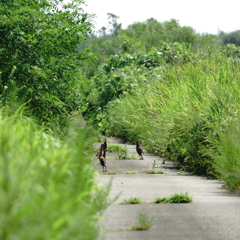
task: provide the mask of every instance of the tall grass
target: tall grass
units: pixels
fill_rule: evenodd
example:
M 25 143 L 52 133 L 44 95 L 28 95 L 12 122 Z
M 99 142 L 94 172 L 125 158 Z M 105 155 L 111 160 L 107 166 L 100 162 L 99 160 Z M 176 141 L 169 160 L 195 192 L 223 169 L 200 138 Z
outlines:
M 155 70 L 149 81 L 144 88 L 140 88 L 133 94 L 131 94 L 109 105 L 109 119 L 112 124 L 108 124 L 108 131 L 120 136 L 123 135 L 131 141 L 137 137 L 142 138 L 147 149 L 172 159 L 178 164 L 191 172 L 216 176 L 225 180 L 233 182 L 230 178 L 239 179 L 239 167 L 238 151 L 236 147 L 239 143 L 236 135 L 239 131 L 230 126 L 234 124 L 232 119 L 239 118 L 240 100 L 240 71 L 239 73 L 240 62 L 238 59 L 228 58 L 220 53 L 200 59 L 196 62 L 189 63 L 171 66 L 165 66 Z M 236 168 L 224 168 L 225 164 L 229 164 L 230 158 L 229 151 L 234 158 Z M 239 188 L 239 183 L 233 185 L 231 189 Z M 226 144 L 226 138 L 230 140 Z
M 1 111 L 0 116 L 0 230 L 0 239 L 4 240 L 17 239 L 21 240 L 26 239 L 81 239 L 85 240 L 95 239 L 99 233 L 99 228 L 97 223 L 102 211 L 106 206 L 106 200 L 107 188 L 100 189 L 94 180 L 94 171 L 91 166 L 91 158 L 92 150 L 86 142 L 86 140 L 89 134 L 88 130 L 80 129 L 75 138 L 68 141 L 64 142 L 45 133 L 44 129 L 36 126 L 32 120 L 20 114 L 15 114 L 11 116 L 4 116 Z

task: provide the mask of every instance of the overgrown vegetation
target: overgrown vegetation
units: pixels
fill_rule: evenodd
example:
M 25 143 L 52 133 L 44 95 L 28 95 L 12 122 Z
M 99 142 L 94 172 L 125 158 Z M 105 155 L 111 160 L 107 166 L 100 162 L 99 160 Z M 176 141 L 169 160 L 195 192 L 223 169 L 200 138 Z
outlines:
M 1 109 L 0 116 L 0 167 L 1 171 L 0 178 L 0 239 L 5 240 L 14 239 L 17 235 L 17 239 L 34 239 L 37 235 L 39 239 L 94 239 L 99 235 L 99 231 L 97 222 L 102 212 L 107 205 L 106 197 L 108 192 L 108 188 L 99 188 L 94 179 L 94 170 L 91 166 L 91 156 L 93 152 L 92 146 L 94 139 L 94 134 L 92 129 L 80 128 L 69 133 L 70 137 L 67 140 L 63 141 L 47 133 L 44 128 L 40 127 L 31 119 L 23 115 L 20 111 L 12 115 Z
M 91 38 L 90 50 L 99 58 L 98 69 L 88 74 L 91 91 L 86 92 L 86 102 L 83 108 L 83 113 L 86 118 L 101 131 L 109 135 L 122 138 L 133 144 L 135 139 L 141 138 L 144 145 L 149 152 L 154 152 L 167 159 L 171 159 L 183 170 L 224 180 L 227 188 L 233 191 L 240 188 L 239 162 L 237 145 L 239 145 L 237 138 L 239 131 L 237 122 L 239 118 L 239 63 L 240 51 L 237 41 L 238 32 L 234 35 L 221 32 L 218 36 L 210 35 L 198 35 L 190 27 L 182 27 L 173 19 L 164 23 L 160 23 L 153 19 L 131 25 L 125 30 L 117 23 L 117 16 L 109 15 L 114 21 L 112 32 L 117 25 L 115 35 L 110 32 L 101 32 L 99 37 Z M 226 42 L 225 39 L 229 36 L 235 36 L 235 40 Z
M 117 136 L 129 142 L 140 138 L 147 150 L 173 160 L 181 169 L 225 180 L 225 186 L 232 191 L 240 189 L 239 135 L 240 83 L 240 54 L 238 32 L 232 33 L 221 33 L 217 36 L 211 35 L 199 35 L 190 27 L 180 26 L 175 19 L 161 23 L 152 19 L 130 25 L 127 29 L 122 29 L 117 16 L 113 14 L 108 14 L 111 29 L 102 28 L 98 36 L 91 34 L 92 26 L 89 15 L 82 10 L 83 1 L 41 0 L 13 0 L 0 2 L 0 103 L 1 111 L 0 120 L 1 134 L 0 169 L 0 197 L 1 201 L 0 236 L 2 240 L 17 239 L 34 239 L 36 235 L 40 239 L 95 239 L 98 234 L 97 221 L 106 204 L 105 199 L 107 188 L 100 190 L 94 180 L 94 171 L 91 167 L 92 143 L 95 135 L 92 126 L 99 131 L 111 136 Z M 126 151 L 119 155 L 120 159 L 128 157 Z M 18 110 L 24 105 L 24 111 Z
M 79 51 L 78 46 L 86 37 L 91 30 L 88 14 L 82 11 L 82 5 L 84 1 L 74 1 L 67 3 L 60 0 L 53 1 L 49 0 L 40 1 L 32 0 L 13 0 L 0 2 L 0 104 L 0 236 L 1 240 L 20 239 L 75 239 L 95 239 L 100 235 L 98 221 L 107 205 L 106 199 L 109 187 L 99 188 L 94 178 L 95 171 L 92 167 L 91 157 L 93 153 L 92 145 L 95 140 L 96 132 L 90 126 L 86 127 L 82 124 L 81 113 L 77 113 L 77 118 L 73 117 L 80 108 L 81 83 L 85 78 L 83 73 L 85 64 L 93 58 L 87 51 Z
M 92 27 L 90 23 L 88 14 L 83 11 L 82 6 L 84 1 L 80 0 L 76 1 L 48 0 L 41 1 L 31 0 L 0 1 L 0 12 L 1 16 L 0 31 L 1 36 L 0 43 L 0 95 L 1 93 L 0 105 L 12 104 L 11 100 L 15 100 L 15 104 L 21 102 L 27 103 L 30 112 L 38 119 L 40 123 L 53 124 L 63 127 L 67 124 L 67 120 L 69 113 L 79 109 L 81 90 L 81 81 L 83 81 L 83 67 L 86 61 L 90 61 L 94 58 L 86 51 L 79 51 L 77 47 L 86 38 Z

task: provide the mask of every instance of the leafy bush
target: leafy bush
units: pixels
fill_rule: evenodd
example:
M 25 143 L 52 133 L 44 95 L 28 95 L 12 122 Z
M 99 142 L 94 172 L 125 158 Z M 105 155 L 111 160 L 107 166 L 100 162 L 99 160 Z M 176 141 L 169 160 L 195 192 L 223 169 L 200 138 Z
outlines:
M 31 113 L 42 122 L 48 123 L 53 122 L 61 126 L 65 125 L 68 114 L 75 110 L 79 109 L 79 93 L 81 78 L 79 67 L 83 60 L 91 57 L 87 52 L 77 52 L 77 44 L 81 43 L 91 29 L 91 25 L 88 21 L 88 14 L 84 13 L 82 9 L 82 1 L 76 1 L 73 3 L 64 3 L 60 0 L 52 1 L 37 1 L 13 0 L 11 1 L 1 1 L 0 5 L 1 13 L 0 32 L 1 36 L 0 43 L 1 47 L 0 54 L 0 104 L 8 105 L 14 94 L 16 102 L 22 102 L 26 103 Z

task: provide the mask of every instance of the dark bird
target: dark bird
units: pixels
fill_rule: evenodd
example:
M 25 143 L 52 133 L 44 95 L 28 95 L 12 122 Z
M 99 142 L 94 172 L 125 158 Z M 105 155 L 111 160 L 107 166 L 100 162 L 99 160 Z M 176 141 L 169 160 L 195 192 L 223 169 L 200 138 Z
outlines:
M 101 145 L 99 149 L 97 151 L 96 156 L 99 158 L 100 151 L 102 146 L 103 145 L 104 157 L 106 157 L 107 145 L 107 143 L 106 138 L 103 144 L 102 144 Z
M 106 157 L 107 145 L 107 143 L 106 138 L 103 144 L 104 157 Z
M 144 160 L 143 156 L 144 152 L 143 148 L 139 143 L 137 139 L 136 141 L 136 150 L 140 158 L 140 160 Z
M 98 157 L 99 160 L 101 165 L 102 165 L 103 169 L 103 172 L 107 172 L 106 156 L 106 150 L 104 150 L 104 144 L 101 144 L 101 145 Z

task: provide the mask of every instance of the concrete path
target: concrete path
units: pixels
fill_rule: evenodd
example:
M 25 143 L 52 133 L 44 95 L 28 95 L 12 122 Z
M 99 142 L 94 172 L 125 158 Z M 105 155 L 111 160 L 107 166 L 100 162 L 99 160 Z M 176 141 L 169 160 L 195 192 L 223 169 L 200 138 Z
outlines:
M 171 162 L 167 161 L 163 164 L 161 159 L 152 154 L 145 154 L 144 160 L 116 160 L 116 154 L 107 153 L 107 157 L 108 171 L 116 171 L 117 166 L 117 174 L 113 175 L 103 175 L 101 166 L 96 162 L 99 172 L 98 176 L 100 184 L 105 184 L 112 180 L 112 187 L 110 192 L 109 199 L 113 199 L 118 196 L 117 200 L 112 203 L 104 213 L 102 221 L 103 229 L 106 240 L 157 240 L 161 239 L 166 240 L 240 240 L 240 195 L 230 193 L 222 187 L 222 183 L 216 180 L 209 180 L 204 177 L 195 176 L 188 173 L 178 174 L 178 170 L 174 168 Z M 157 197 L 167 197 L 176 193 L 188 193 L 193 199 L 193 203 L 177 204 L 156 204 L 150 203 Z M 138 212 L 146 214 L 150 218 L 154 218 L 154 223 L 152 227 L 147 230 L 137 231 L 126 230 L 134 225 L 138 225 Z M 124 200 L 132 197 L 139 197 L 145 204 L 119 205 Z M 166 174 L 147 174 L 146 170 L 153 168 L 154 161 L 157 166 L 156 170 L 163 169 L 169 172 Z M 136 154 L 135 145 L 126 145 L 130 154 Z M 118 140 L 108 139 L 108 143 L 113 142 L 123 144 Z M 137 171 L 137 174 L 125 174 L 126 171 Z M 99 142 L 96 147 L 100 146 Z

